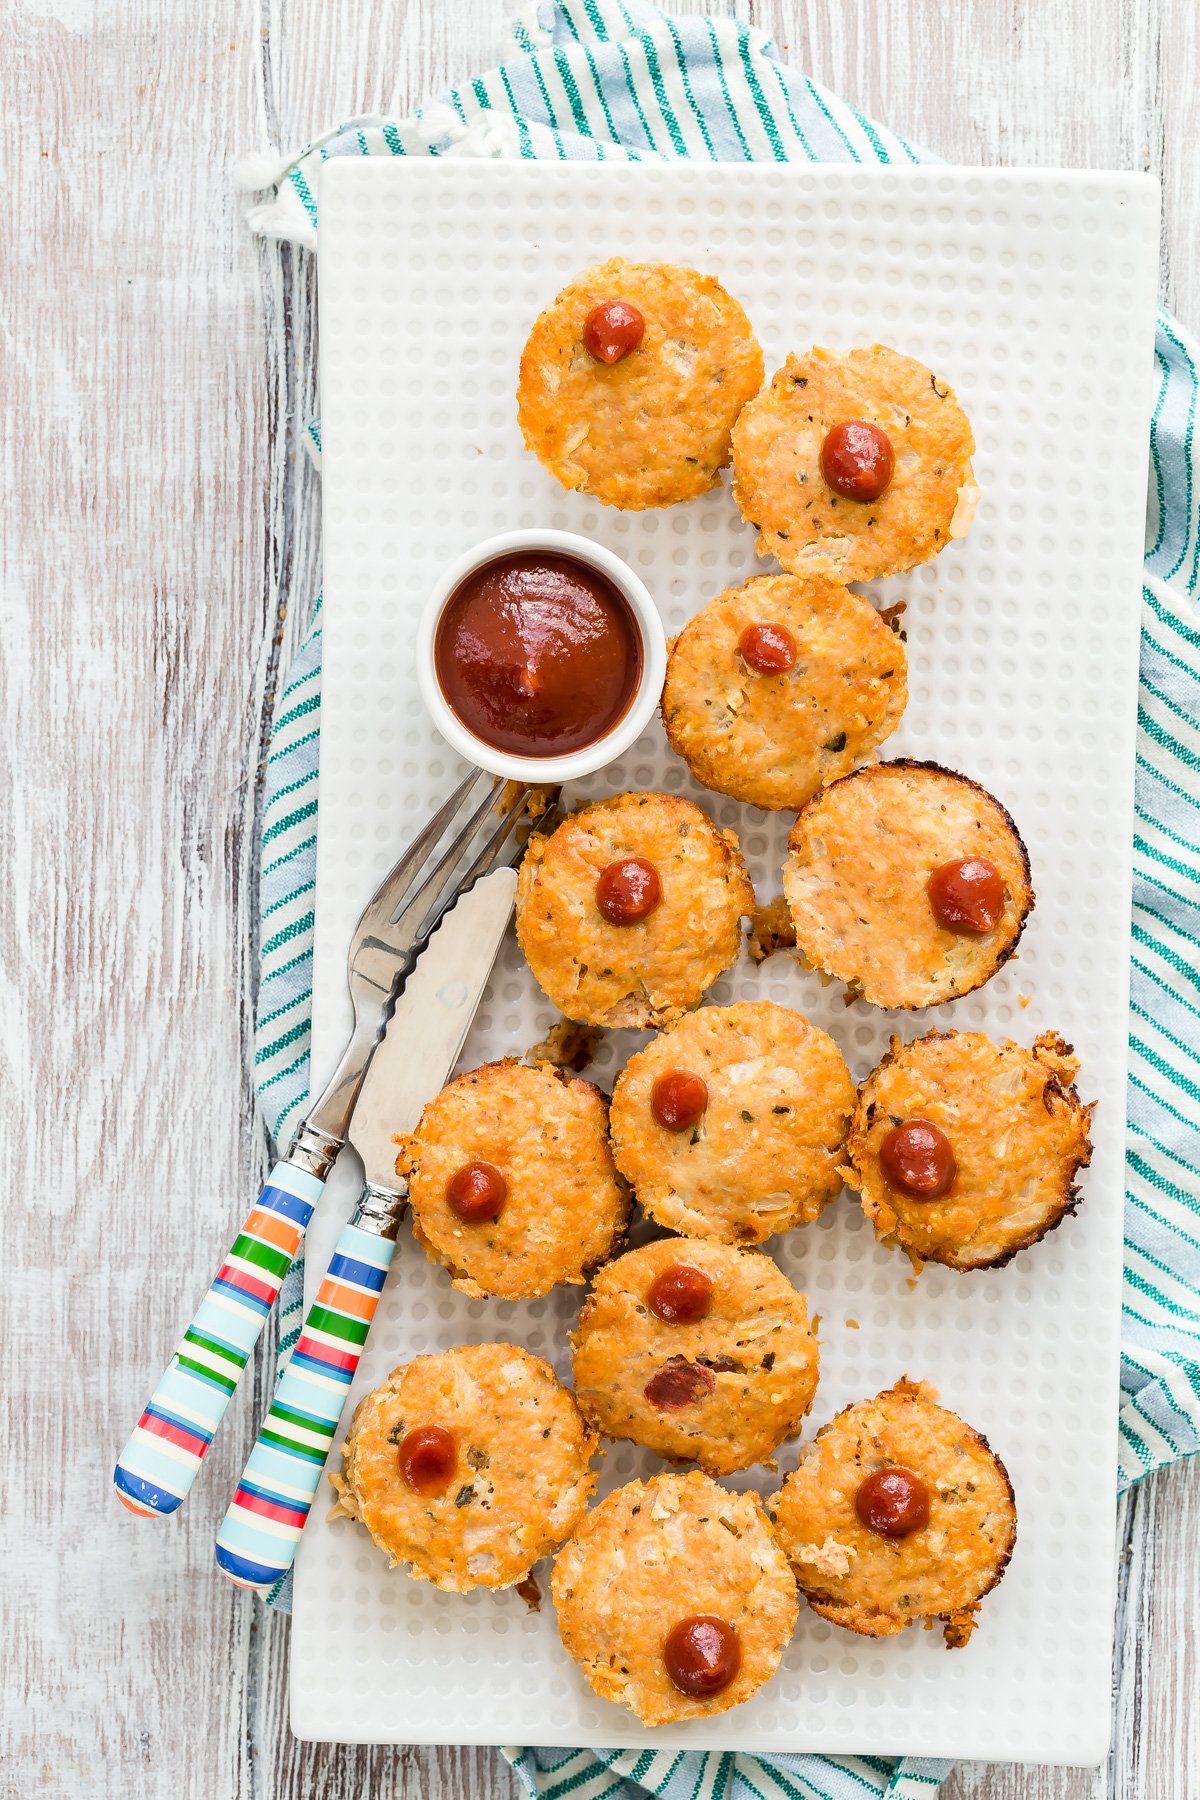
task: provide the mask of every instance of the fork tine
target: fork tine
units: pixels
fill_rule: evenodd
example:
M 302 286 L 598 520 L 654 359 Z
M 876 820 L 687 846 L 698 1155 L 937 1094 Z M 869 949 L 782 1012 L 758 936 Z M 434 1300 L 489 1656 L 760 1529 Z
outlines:
M 374 937 L 383 943 L 394 947 L 397 943 L 397 927 L 417 909 L 416 915 L 419 919 L 426 909 L 421 903 L 431 883 L 444 873 L 455 869 L 465 846 L 478 831 L 483 821 L 494 806 L 495 790 L 490 788 L 473 808 L 448 845 L 440 850 L 435 861 L 426 861 L 409 884 L 398 892 L 394 889 L 382 893 L 364 916 L 359 934 Z M 407 941 L 411 942 L 411 934 L 406 929 Z
M 379 914 L 386 923 L 396 914 L 398 902 L 405 902 L 405 885 L 416 881 L 429 855 L 440 841 L 448 828 L 463 812 L 481 783 L 486 782 L 485 802 L 490 799 L 496 778 L 476 770 L 464 779 L 426 824 L 380 883 L 364 908 L 352 937 L 352 943 L 371 927 Z
M 424 933 L 426 922 L 447 887 L 454 881 L 456 890 L 466 885 L 466 877 L 459 873 L 459 865 L 465 850 L 494 806 L 495 794 L 490 792 L 476 809 L 444 853 L 418 886 L 393 913 L 388 923 L 394 928 L 404 919 L 419 935 Z M 493 842 L 501 843 L 520 816 L 529 794 L 529 788 L 520 788 L 506 807 L 477 858 L 484 865 L 490 855 Z
M 394 892 L 397 883 L 415 872 L 428 853 L 440 839 L 453 819 L 462 811 L 472 790 L 482 781 L 492 783 L 494 779 L 477 770 L 468 775 L 427 822 L 382 880 L 364 909 L 363 917 L 390 892 Z
M 519 823 L 533 789 L 528 787 L 521 790 L 518 797 L 461 878 L 459 885 L 464 892 L 490 867 L 499 856 L 505 840 Z M 530 828 L 547 835 L 558 821 L 559 815 L 557 800 L 537 817 L 530 819 Z
M 418 942 L 423 945 L 440 923 L 443 917 L 463 893 L 467 892 L 481 876 L 499 863 L 504 842 L 520 819 L 523 805 L 514 806 L 485 842 L 475 859 L 455 883 L 452 891 L 439 902 L 421 928 Z M 539 831 L 551 831 L 562 817 L 556 804 L 530 823 Z M 532 790 L 527 788 L 524 792 L 526 798 Z

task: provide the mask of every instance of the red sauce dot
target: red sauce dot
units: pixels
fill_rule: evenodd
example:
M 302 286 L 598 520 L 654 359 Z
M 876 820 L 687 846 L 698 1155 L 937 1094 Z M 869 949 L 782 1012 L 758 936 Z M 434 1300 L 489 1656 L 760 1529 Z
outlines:
M 641 343 L 644 332 L 644 320 L 637 308 L 623 300 L 615 299 L 600 303 L 588 316 L 583 329 L 583 344 L 594 360 L 610 365 L 622 359 Z
M 936 1199 L 948 1193 L 957 1176 L 957 1165 L 949 1139 L 937 1125 L 925 1119 L 913 1118 L 890 1130 L 880 1143 L 879 1158 L 885 1175 L 891 1185 L 921 1199 Z
M 715 1614 L 686 1616 L 671 1628 L 663 1644 L 663 1658 L 670 1680 L 679 1691 L 692 1697 L 704 1697 L 721 1691 L 733 1681 L 741 1667 L 741 1647 L 736 1627 Z
M 651 1109 L 656 1120 L 668 1130 L 679 1132 L 689 1128 L 697 1122 L 706 1110 L 709 1096 L 707 1085 L 703 1078 L 691 1072 L 682 1070 L 670 1070 L 656 1078 L 651 1091 Z
M 983 934 L 993 930 L 1001 918 L 1005 901 L 1004 882 L 995 864 L 985 857 L 970 857 L 947 862 L 933 871 L 926 884 L 931 907 L 938 924 L 947 930 L 962 934 Z
M 901 1466 L 891 1466 L 874 1472 L 863 1481 L 856 1494 L 855 1509 L 861 1522 L 878 1535 L 894 1539 L 907 1537 L 928 1524 L 930 1515 L 930 1492 L 925 1482 L 910 1470 Z
M 874 501 L 882 495 L 892 480 L 894 471 L 894 456 L 892 446 L 885 432 L 875 423 L 852 419 L 834 426 L 823 440 L 820 456 L 822 474 L 830 488 L 843 497 L 862 502 Z
M 431 1496 L 445 1492 L 455 1476 L 458 1459 L 456 1442 L 451 1432 L 443 1427 L 431 1425 L 412 1428 L 399 1440 L 398 1453 L 401 1474 L 408 1487 L 420 1495 Z
M 460 1168 L 449 1180 L 446 1187 L 446 1199 L 449 1206 L 465 1223 L 481 1223 L 493 1220 L 501 1213 L 507 1197 L 507 1183 L 502 1173 L 486 1161 L 472 1161 Z
M 674 1356 L 663 1365 L 643 1388 L 644 1398 L 659 1411 L 681 1411 L 716 1389 L 716 1376 L 707 1366 L 695 1363 L 682 1356 Z
M 739 649 L 743 660 L 755 671 L 766 674 L 788 672 L 795 666 L 797 655 L 795 640 L 786 627 L 768 622 L 747 625 L 739 637 Z
M 674 1324 L 692 1323 L 703 1319 L 710 1310 L 714 1283 L 704 1270 L 685 1263 L 672 1263 L 656 1276 L 647 1293 L 647 1304 L 651 1312 L 663 1322 Z
M 610 863 L 602 870 L 596 884 L 596 901 L 599 911 L 608 922 L 617 925 L 627 925 L 643 921 L 655 911 L 662 899 L 661 881 L 657 870 L 651 862 L 641 856 L 629 856 Z

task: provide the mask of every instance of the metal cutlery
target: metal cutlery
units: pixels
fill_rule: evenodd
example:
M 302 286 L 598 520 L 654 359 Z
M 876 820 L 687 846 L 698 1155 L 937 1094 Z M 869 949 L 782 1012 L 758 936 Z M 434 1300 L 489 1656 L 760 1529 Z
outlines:
M 346 1136 L 367 1070 L 386 1027 L 390 1010 L 428 939 L 456 899 L 492 868 L 518 861 L 529 833 L 531 792 L 478 772 L 465 780 L 422 830 L 368 903 L 351 938 L 347 975 L 355 1013 L 351 1037 L 330 1081 L 299 1127 L 287 1155 L 276 1163 L 120 1456 L 113 1475 L 117 1498 L 141 1516 L 167 1516 L 186 1498 L 242 1374 Z
M 327 1272 L 302 1327 L 217 1538 L 216 1559 L 223 1572 L 238 1585 L 268 1591 L 291 1567 L 383 1288 L 407 1194 L 406 1183 L 396 1172 L 396 1132 L 411 1130 L 454 1067 L 513 911 L 516 872 L 506 867 L 483 877 L 448 911 L 426 947 L 396 1006 L 370 1065 L 349 1126 L 349 1142 L 363 1163 L 365 1182 L 359 1202 L 339 1238 Z

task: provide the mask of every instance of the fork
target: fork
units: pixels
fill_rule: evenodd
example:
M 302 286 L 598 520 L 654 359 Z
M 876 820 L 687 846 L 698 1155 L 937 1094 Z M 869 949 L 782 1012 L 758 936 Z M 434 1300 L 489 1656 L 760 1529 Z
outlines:
M 118 1459 L 113 1475 L 117 1497 L 131 1512 L 149 1517 L 170 1515 L 187 1496 L 258 1339 L 346 1136 L 363 1079 L 392 1007 L 426 941 L 454 900 L 497 861 L 511 835 L 531 823 L 528 807 L 532 792 L 478 771 L 464 780 L 418 835 L 371 898 L 352 935 L 347 968 L 355 1021 L 349 1042 L 325 1090 L 299 1126 L 286 1156 L 276 1163 Z M 434 857 L 451 830 L 452 841 Z

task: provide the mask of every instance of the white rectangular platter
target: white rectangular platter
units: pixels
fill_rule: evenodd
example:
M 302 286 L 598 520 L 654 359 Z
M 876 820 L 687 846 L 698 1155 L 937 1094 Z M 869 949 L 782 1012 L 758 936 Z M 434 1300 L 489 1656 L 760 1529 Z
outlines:
M 647 1734 L 625 1712 L 595 1698 L 559 1645 L 550 1603 L 535 1617 L 514 1594 L 450 1596 L 389 1569 L 360 1528 L 314 1516 L 299 1555 L 292 1649 L 292 1726 L 302 1738 L 357 1741 L 502 1742 L 913 1754 L 1094 1764 L 1108 1745 L 1135 682 L 1157 239 L 1157 189 L 1141 176 L 903 168 L 529 165 L 460 159 L 387 164 L 362 158 L 329 164 L 323 174 L 319 279 L 324 443 L 325 621 L 313 1073 L 328 1069 L 348 1026 L 345 943 L 364 898 L 461 769 L 423 716 L 412 669 L 413 621 L 439 569 L 489 532 L 539 524 L 585 532 L 624 555 L 647 581 L 673 631 L 717 591 L 761 567 L 725 487 L 685 507 L 625 515 L 561 490 L 521 446 L 513 399 L 520 347 L 535 315 L 575 271 L 612 255 L 684 262 L 717 274 L 747 308 L 772 371 L 790 349 L 884 342 L 926 361 L 953 383 L 973 423 L 983 497 L 972 531 L 930 565 L 872 588 L 877 601 L 907 600 L 910 699 L 903 726 L 884 752 L 934 758 L 978 778 L 1009 806 L 1030 849 L 1038 902 L 1017 960 L 980 992 L 930 1014 L 890 1015 L 844 1001 L 786 955 L 736 968 L 708 998 L 767 997 L 794 1006 L 833 1034 L 860 1079 L 898 1031 L 906 1039 L 949 1024 L 1029 1041 L 1050 1026 L 1077 1044 L 1084 1097 L 1097 1098 L 1096 1153 L 1079 1215 L 1004 1270 L 962 1276 L 930 1266 L 914 1284 L 906 1258 L 879 1246 L 851 1197 L 769 1247 L 821 1316 L 822 1376 L 809 1430 L 908 1371 L 988 1435 L 1012 1473 L 1021 1521 L 1015 1557 L 968 1648 L 949 1654 L 935 1632 L 870 1642 L 806 1611 L 777 1676 L 748 1704 L 713 1719 Z M 425 1259 L 406 1229 L 353 1398 L 415 1352 L 504 1337 L 547 1357 L 567 1379 L 579 1289 L 519 1305 L 466 1300 Z M 643 786 L 688 793 L 741 839 L 761 899 L 775 894 L 789 818 L 750 811 L 695 787 L 655 726 L 620 763 L 581 787 L 590 796 Z M 554 1019 L 511 943 L 503 950 L 463 1063 L 526 1050 Z M 347 1155 L 309 1234 L 310 1296 L 357 1183 Z M 657 1465 L 625 1445 L 608 1454 L 600 1491 Z M 604 1086 L 643 1035 L 608 1039 L 594 1071 Z M 759 1469 L 741 1482 L 769 1492 L 779 1478 Z

